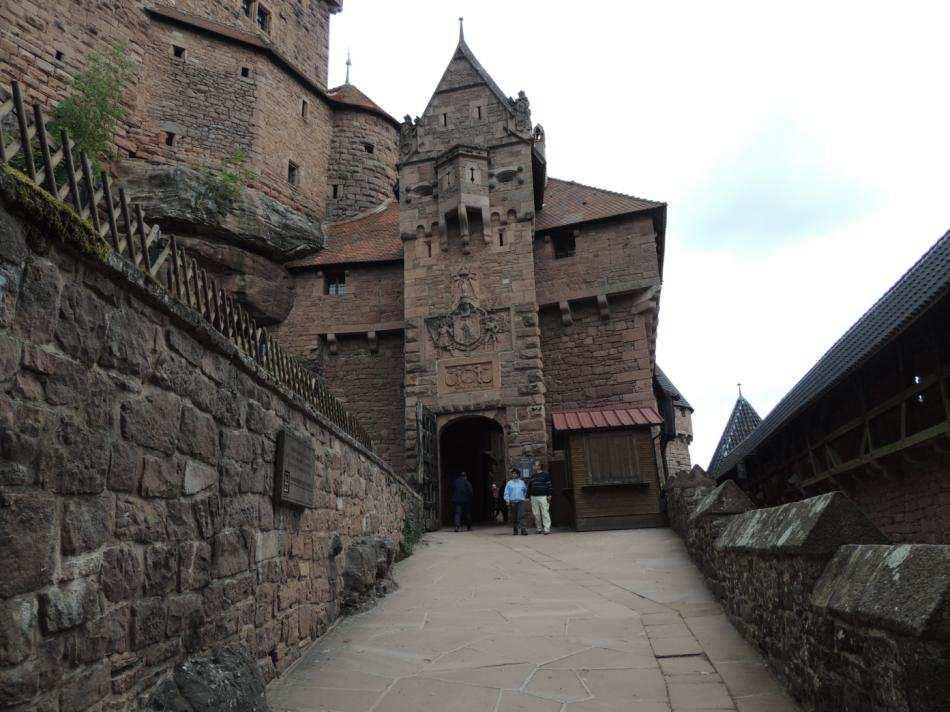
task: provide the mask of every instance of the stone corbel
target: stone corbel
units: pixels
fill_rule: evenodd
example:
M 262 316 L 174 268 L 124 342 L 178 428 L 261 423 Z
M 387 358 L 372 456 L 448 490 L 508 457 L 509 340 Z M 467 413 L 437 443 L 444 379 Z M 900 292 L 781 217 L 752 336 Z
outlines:
M 563 326 L 569 326 L 573 324 L 573 320 L 570 307 L 569 302 L 565 301 L 559 301 L 559 307 L 561 314 L 561 318 Z
M 335 333 L 327 333 L 326 336 L 330 354 L 335 355 L 338 353 L 338 344 L 337 339 Z
M 378 353 L 379 349 L 378 338 L 376 331 L 369 331 L 367 334 L 369 344 L 369 348 L 371 353 Z
M 610 318 L 610 312 L 608 300 L 606 294 L 598 294 L 596 298 L 600 317 L 604 321 L 608 321 Z

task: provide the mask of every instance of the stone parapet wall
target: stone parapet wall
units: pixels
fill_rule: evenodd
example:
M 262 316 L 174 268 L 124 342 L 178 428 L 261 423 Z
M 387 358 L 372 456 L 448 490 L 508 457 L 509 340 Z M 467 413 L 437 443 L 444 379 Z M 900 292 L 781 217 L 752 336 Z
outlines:
M 67 210 L 54 207 L 4 181 L 0 193 L 0 571 L 0 709 L 77 710 L 128 710 L 181 660 L 221 644 L 238 643 L 250 651 L 268 680 L 281 672 L 339 616 L 343 590 L 341 553 L 366 536 L 401 540 L 405 521 L 419 516 L 421 499 L 381 460 L 281 386 L 200 318 L 92 237 Z M 274 502 L 276 435 L 285 427 L 311 443 L 316 455 L 315 508 L 302 510 Z
M 687 474 L 673 477 L 668 493 L 669 519 L 738 630 L 762 651 L 769 665 L 806 709 L 819 711 L 906 712 L 945 710 L 950 692 L 950 547 L 918 544 L 892 545 L 857 505 L 840 491 L 769 509 L 753 509 L 750 500 L 731 481 L 717 487 L 703 477 Z

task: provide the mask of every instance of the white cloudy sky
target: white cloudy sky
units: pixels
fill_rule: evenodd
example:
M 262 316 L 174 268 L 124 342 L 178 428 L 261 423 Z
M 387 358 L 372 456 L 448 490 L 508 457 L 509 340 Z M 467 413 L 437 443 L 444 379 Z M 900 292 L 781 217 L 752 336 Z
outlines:
M 706 466 L 734 402 L 737 382 L 763 417 L 848 326 L 950 227 L 950 67 L 946 53 L 950 2 L 812 0 L 747 2 L 499 0 L 346 0 L 331 29 L 331 85 L 342 83 L 346 49 L 353 50 L 353 82 L 396 117 L 422 112 L 457 42 L 457 16 L 465 16 L 466 41 L 506 93 L 528 92 L 534 120 L 545 125 L 549 174 L 669 203 L 667 243 L 658 350 L 660 364 L 695 407 L 693 460 Z

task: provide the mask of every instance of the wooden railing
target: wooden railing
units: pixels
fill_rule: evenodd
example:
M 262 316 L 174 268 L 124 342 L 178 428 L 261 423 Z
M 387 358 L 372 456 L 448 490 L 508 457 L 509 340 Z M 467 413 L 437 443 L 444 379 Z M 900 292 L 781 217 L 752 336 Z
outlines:
M 13 81 L 11 94 L 6 98 L 0 94 L 0 162 L 17 166 L 38 186 L 59 201 L 67 202 L 117 254 L 163 285 L 176 300 L 200 313 L 210 325 L 256 362 L 280 384 L 289 389 L 364 446 L 373 450 L 372 438 L 366 430 L 327 389 L 323 382 L 286 352 L 255 319 L 179 246 L 174 236 L 169 239 L 163 237 L 158 225 L 147 225 L 141 205 L 132 206 L 123 187 L 118 187 L 118 202 L 108 173 L 104 169 L 95 181 L 89 157 L 75 146 L 64 129 L 52 138 L 40 104 L 34 104 L 31 112 L 27 112 L 20 84 Z M 11 140 L 8 144 L 7 125 L 13 125 Z M 65 179 L 60 187 L 57 180 L 64 174 Z

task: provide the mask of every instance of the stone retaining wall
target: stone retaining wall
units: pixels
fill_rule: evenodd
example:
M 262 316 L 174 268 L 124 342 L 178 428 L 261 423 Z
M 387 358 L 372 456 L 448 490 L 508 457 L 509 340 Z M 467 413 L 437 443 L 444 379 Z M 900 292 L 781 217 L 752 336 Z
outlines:
M 950 546 L 918 544 L 891 545 L 861 509 L 843 493 L 835 492 L 770 509 L 755 509 L 747 497 L 731 480 L 717 487 L 705 477 L 687 473 L 673 478 L 667 495 L 671 525 L 683 538 L 687 549 L 739 631 L 762 652 L 771 668 L 806 709 L 824 712 L 907 712 L 947 710 L 950 697 Z
M 24 189 L 24 184 L 7 172 L 0 181 L 0 709 L 49 710 L 128 710 L 182 659 L 223 643 L 240 643 L 252 652 L 267 680 L 280 673 L 339 616 L 343 589 L 341 553 L 360 537 L 387 537 L 399 543 L 406 518 L 418 516 L 422 501 L 387 465 L 279 385 L 196 315 L 100 243 L 68 211 Z M 273 494 L 276 436 L 285 427 L 308 439 L 316 451 L 316 508 L 303 510 L 275 504 Z

